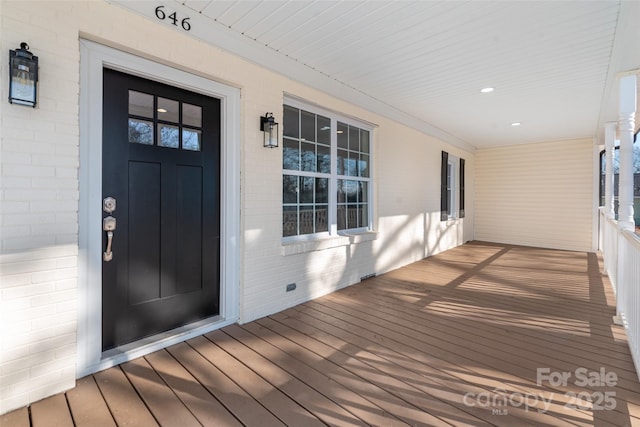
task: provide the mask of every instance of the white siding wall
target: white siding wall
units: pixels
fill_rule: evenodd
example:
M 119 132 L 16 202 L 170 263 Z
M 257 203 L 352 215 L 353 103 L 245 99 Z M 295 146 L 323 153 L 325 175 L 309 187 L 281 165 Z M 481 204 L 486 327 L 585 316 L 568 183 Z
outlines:
M 454 148 L 421 133 L 280 76 L 189 37 L 166 24 L 154 22 L 102 1 L 1 1 L 0 46 L 3 53 L 26 41 L 40 58 L 39 107 L 34 109 L 6 104 L 6 78 L 0 86 L 1 214 L 0 300 L 0 414 L 74 386 L 76 363 L 76 326 L 77 294 L 87 283 L 78 283 L 78 218 L 79 122 L 79 37 L 85 37 L 241 88 L 242 153 L 241 168 L 241 261 L 240 281 L 241 321 L 249 321 L 358 281 L 362 275 L 387 271 L 457 245 L 473 237 L 473 155 Z M 262 136 L 258 129 L 259 117 L 271 110 L 281 122 L 283 93 L 289 93 L 334 110 L 378 125 L 374 135 L 374 176 L 377 238 L 360 243 L 329 242 L 327 249 L 306 250 L 301 246 L 284 248 L 281 243 L 281 149 L 271 150 L 262 147 Z M 440 153 L 442 149 L 467 160 L 467 219 L 448 223 L 439 222 Z M 285 285 L 296 281 L 298 290 L 285 294 Z M 2 60 L 1 76 L 7 76 L 7 60 Z
M 592 250 L 592 243 L 594 214 L 593 197 L 594 192 L 593 145 L 592 140 L 574 140 L 479 150 L 476 154 L 476 195 L 475 240 L 574 250 Z

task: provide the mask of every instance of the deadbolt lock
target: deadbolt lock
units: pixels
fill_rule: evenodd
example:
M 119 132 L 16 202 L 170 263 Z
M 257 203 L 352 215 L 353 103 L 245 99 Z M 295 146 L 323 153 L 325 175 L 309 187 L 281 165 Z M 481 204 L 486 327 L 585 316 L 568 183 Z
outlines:
M 115 211 L 116 209 L 116 200 L 112 197 L 108 197 L 103 200 L 103 211 L 109 214 Z

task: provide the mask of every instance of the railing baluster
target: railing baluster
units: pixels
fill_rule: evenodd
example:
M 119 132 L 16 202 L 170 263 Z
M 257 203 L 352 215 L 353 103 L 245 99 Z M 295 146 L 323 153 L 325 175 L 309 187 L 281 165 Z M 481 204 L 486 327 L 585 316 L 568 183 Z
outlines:
M 620 228 L 614 219 L 607 218 L 600 212 L 601 228 L 599 232 L 599 237 L 602 247 L 605 270 L 608 275 L 616 296 L 617 317 L 625 327 L 635 367 L 640 367 L 640 237 L 631 230 Z

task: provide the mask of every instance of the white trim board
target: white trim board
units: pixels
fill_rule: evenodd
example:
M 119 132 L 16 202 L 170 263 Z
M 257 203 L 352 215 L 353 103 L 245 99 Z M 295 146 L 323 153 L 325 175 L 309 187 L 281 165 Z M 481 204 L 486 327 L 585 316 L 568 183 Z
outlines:
M 240 247 L 240 89 L 198 76 L 81 38 L 80 89 L 80 164 L 79 181 L 80 191 L 79 214 L 79 271 L 78 294 L 77 378 L 101 370 L 238 321 L 240 296 L 239 281 Z M 102 80 L 104 66 L 221 99 L 221 136 L 222 142 L 221 165 L 221 255 L 220 315 L 170 331 L 103 353 L 101 349 L 102 287 L 101 273 L 102 263 L 102 200 Z

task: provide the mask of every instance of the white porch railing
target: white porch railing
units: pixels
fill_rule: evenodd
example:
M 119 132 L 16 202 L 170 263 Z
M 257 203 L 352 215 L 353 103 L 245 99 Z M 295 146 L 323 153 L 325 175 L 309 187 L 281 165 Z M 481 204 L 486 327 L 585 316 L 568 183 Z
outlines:
M 600 209 L 600 218 L 599 239 L 602 245 L 601 250 L 603 254 L 605 271 L 608 275 L 616 296 L 617 319 L 622 322 L 626 330 L 633 359 L 637 372 L 640 367 L 640 237 L 631 230 L 619 228 L 616 220 L 606 217 L 603 209 Z
M 600 208 L 600 222 L 599 233 L 600 249 L 603 255 L 604 267 L 605 273 L 608 275 L 614 291 L 617 296 L 618 289 L 617 291 L 618 277 L 617 273 L 618 267 L 618 237 L 619 233 L 617 221 L 616 220 L 607 218 L 605 213 L 604 208 Z

